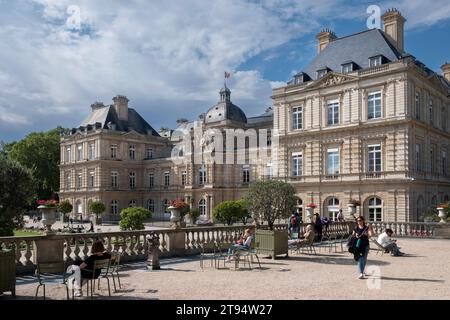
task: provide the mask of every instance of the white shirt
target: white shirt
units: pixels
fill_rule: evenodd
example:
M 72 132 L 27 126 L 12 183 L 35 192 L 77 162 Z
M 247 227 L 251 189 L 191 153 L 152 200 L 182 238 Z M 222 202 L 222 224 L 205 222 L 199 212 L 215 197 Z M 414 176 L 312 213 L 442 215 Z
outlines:
M 381 246 L 386 247 L 389 243 L 393 242 L 392 241 L 386 232 L 383 232 L 383 233 L 379 235 L 377 241 Z
M 251 247 L 251 243 L 253 238 L 254 237 L 250 235 L 250 236 L 247 237 L 243 245 L 244 245 L 250 248 Z

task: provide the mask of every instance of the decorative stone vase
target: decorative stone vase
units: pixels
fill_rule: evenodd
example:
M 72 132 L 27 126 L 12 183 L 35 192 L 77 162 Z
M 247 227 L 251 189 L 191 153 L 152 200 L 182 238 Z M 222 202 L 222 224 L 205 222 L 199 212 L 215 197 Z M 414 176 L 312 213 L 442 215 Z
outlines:
M 168 209 L 169 209 L 171 213 L 170 220 L 172 223 L 172 228 L 180 228 L 180 222 L 181 218 L 180 211 L 182 211 L 178 208 L 173 206 L 169 206 Z
M 41 221 L 45 228 L 45 233 L 49 233 L 53 232 L 51 228 L 51 227 L 56 221 L 56 212 L 57 208 L 55 207 L 49 207 L 42 205 L 41 205 L 37 208 L 41 211 L 42 215 L 42 219 Z
M 446 220 L 447 215 L 445 211 L 445 208 L 441 207 L 437 207 L 436 209 L 438 210 L 438 215 L 441 220 L 440 219 L 439 223 L 446 223 L 445 218 Z
M 307 211 L 306 217 L 307 223 L 312 223 L 313 221 L 314 211 L 314 207 L 311 207 L 307 206 L 306 209 L 306 213 Z
M 356 213 L 356 205 L 349 203 L 348 206 L 348 213 L 353 217 Z

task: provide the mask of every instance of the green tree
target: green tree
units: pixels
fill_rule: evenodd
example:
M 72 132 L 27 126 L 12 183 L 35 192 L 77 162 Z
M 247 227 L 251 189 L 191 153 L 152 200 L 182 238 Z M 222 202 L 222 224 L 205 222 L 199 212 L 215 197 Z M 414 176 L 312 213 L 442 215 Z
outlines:
M 72 204 L 67 200 L 65 200 L 59 203 L 59 210 L 64 216 L 69 213 L 72 212 L 73 208 Z
M 105 205 L 102 202 L 98 201 L 93 201 L 89 206 L 89 210 L 93 213 L 94 213 L 96 217 L 96 221 L 97 221 L 99 217 L 106 209 Z
M 131 230 L 144 230 L 145 228 L 143 222 L 147 219 L 151 217 L 151 212 L 143 207 L 131 207 L 122 210 L 120 214 L 121 216 L 121 220 L 119 226 L 122 231 Z
M 35 132 L 30 134 L 22 140 L 4 145 L 8 158 L 17 161 L 25 167 L 31 170 L 33 181 L 33 189 L 38 198 L 43 199 L 49 199 L 55 193 L 59 191 L 59 174 L 60 152 L 60 135 L 67 130 L 60 127 L 47 132 Z
M 217 220 L 225 224 L 230 225 L 242 219 L 242 215 L 245 213 L 243 209 L 242 204 L 238 201 L 224 201 L 217 205 L 213 210 L 213 217 Z
M 0 157 L 0 236 L 13 236 L 14 229 L 22 225 L 23 217 L 23 210 L 32 199 L 33 193 L 31 186 L 32 179 L 30 171 L 15 161 Z
M 270 180 L 266 181 L 257 182 L 251 185 L 247 194 L 246 199 L 248 202 L 250 211 L 258 214 L 263 220 L 267 221 L 270 229 L 273 230 L 273 225 L 276 219 L 288 218 L 295 209 L 296 203 L 295 189 L 289 184 L 285 182 L 274 180 Z
M 248 209 L 249 205 L 248 201 L 245 199 L 241 199 L 236 201 L 240 206 L 241 208 L 241 220 L 244 225 L 246 224 L 248 219 L 251 217 Z

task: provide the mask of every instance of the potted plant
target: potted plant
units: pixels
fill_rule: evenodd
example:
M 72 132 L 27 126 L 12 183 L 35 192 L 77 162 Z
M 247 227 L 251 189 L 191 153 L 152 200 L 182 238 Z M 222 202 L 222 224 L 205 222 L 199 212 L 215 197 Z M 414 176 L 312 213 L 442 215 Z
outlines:
M 42 218 L 41 222 L 45 227 L 45 231 L 46 233 L 50 233 L 52 232 L 51 227 L 56 221 L 56 211 L 58 207 L 58 203 L 57 200 L 37 200 L 37 204 L 40 206 L 36 207 L 42 212 Z
M 61 213 L 61 221 L 62 223 L 66 222 L 68 217 L 66 215 L 71 212 L 72 212 L 73 208 L 72 204 L 67 200 L 63 200 L 65 201 L 60 202 L 59 206 L 59 210 Z
M 447 215 L 446 211 L 448 210 L 448 204 L 444 203 L 440 203 L 436 208 L 436 209 L 438 212 L 438 216 L 440 219 L 439 223 L 446 223 L 446 219 Z
M 255 234 L 255 242 L 259 244 L 258 251 L 264 254 L 269 255 L 274 258 L 278 255 L 285 254 L 288 256 L 288 235 L 287 230 L 274 230 L 274 223 L 276 219 L 283 219 L 288 218 L 295 208 L 296 203 L 295 190 L 291 185 L 285 182 L 274 180 L 268 180 L 266 181 L 260 181 L 255 183 L 250 186 L 246 199 L 248 203 L 250 211 L 258 214 L 261 220 L 267 222 L 268 229 L 257 228 Z
M 182 225 L 180 225 L 181 217 L 181 210 L 182 210 L 189 207 L 182 199 L 175 199 L 177 200 L 172 200 L 169 207 L 167 208 L 171 211 L 171 215 L 170 220 L 172 223 L 172 228 L 178 228 Z
M 89 209 L 95 216 L 95 224 L 101 224 L 101 217 L 99 217 L 106 209 L 105 205 L 102 202 L 98 201 L 94 201 L 89 205 Z

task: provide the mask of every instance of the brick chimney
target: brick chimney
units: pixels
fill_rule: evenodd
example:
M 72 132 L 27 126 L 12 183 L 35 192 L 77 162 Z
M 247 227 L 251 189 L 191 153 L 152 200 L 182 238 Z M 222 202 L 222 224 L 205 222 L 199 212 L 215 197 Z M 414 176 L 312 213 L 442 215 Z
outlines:
M 128 120 L 128 103 L 129 101 L 126 96 L 118 95 L 117 96 L 113 98 L 113 106 L 118 116 L 119 120 L 129 121 Z
M 448 81 L 450 82 L 450 62 L 447 62 L 441 66 L 441 69 L 443 73 L 444 78 Z
M 91 104 L 91 107 L 92 111 L 103 108 L 104 107 L 106 106 L 101 102 L 93 102 L 95 103 Z
M 383 30 L 392 42 L 396 48 L 400 53 L 404 53 L 404 24 L 406 20 L 397 9 L 393 8 L 385 12 L 382 16 L 383 26 Z
M 328 44 L 332 41 L 336 39 L 337 39 L 337 37 L 334 32 L 333 32 L 329 29 L 323 29 L 316 37 L 316 38 L 318 42 L 317 52 L 318 54 L 323 51 Z

